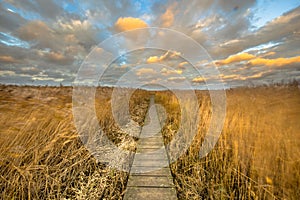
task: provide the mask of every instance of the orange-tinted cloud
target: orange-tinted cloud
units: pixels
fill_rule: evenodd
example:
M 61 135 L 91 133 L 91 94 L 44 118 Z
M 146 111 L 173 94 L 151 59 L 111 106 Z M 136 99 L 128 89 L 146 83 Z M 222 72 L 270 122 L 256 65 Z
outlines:
M 166 75 L 177 74 L 181 74 L 184 72 L 181 70 L 176 70 L 164 68 L 160 71 L 162 75 Z
M 296 56 L 298 57 L 284 58 L 269 59 L 263 58 L 256 58 L 249 61 L 248 64 L 253 65 L 262 65 L 270 67 L 275 66 L 273 67 L 278 67 L 295 63 L 300 63 L 300 56 Z
M 150 68 L 142 68 L 137 70 L 136 75 L 140 76 L 146 74 L 156 74 L 156 71 L 154 69 Z
M 13 57 L 9 56 L 0 56 L 0 62 L 11 63 L 17 62 L 16 61 Z
M 147 23 L 142 20 L 138 18 L 128 17 L 121 18 L 123 17 L 119 18 L 115 24 L 115 28 L 116 30 L 121 32 L 122 31 L 127 31 L 139 28 L 144 28 L 148 27 Z
M 266 73 L 264 72 L 259 72 L 259 73 L 249 76 L 245 76 L 240 78 L 241 80 L 254 79 L 264 77 L 262 76 Z
M 189 63 L 185 61 L 180 63 L 179 62 L 178 68 L 186 68 L 184 66 L 189 64 Z
M 173 24 L 174 20 L 174 16 L 173 11 L 169 8 L 168 8 L 165 13 L 161 16 L 162 26 L 165 27 L 169 27 Z
M 233 63 L 238 62 L 250 60 L 254 58 L 255 58 L 255 56 L 251 54 L 247 53 L 240 53 L 238 54 L 232 55 L 227 58 L 223 60 L 220 60 L 216 62 L 216 65 L 224 65 Z
M 165 12 L 160 17 L 161 26 L 164 27 L 169 27 L 173 25 L 174 21 L 174 9 L 177 5 L 177 3 L 175 3 L 173 4 L 167 8 Z
M 54 52 L 50 52 L 48 55 L 48 57 L 52 59 L 53 60 L 60 61 L 65 59 L 65 56 L 63 54 Z
M 161 61 L 160 58 L 161 57 L 156 56 L 152 56 L 147 59 L 147 63 L 155 63 Z
M 278 67 L 295 63 L 300 63 L 300 56 L 293 57 L 287 58 L 279 58 L 271 59 L 259 57 L 257 57 L 251 54 L 247 53 L 241 53 L 233 55 L 232 55 L 227 58 L 223 60 L 216 61 L 215 64 L 221 66 L 219 65 L 224 65 L 232 63 L 244 61 L 248 61 L 248 64 L 251 65 L 262 65 L 270 67 Z M 268 56 L 276 54 L 273 52 L 270 52 L 262 56 Z
M 65 64 L 71 64 L 73 61 L 74 60 L 70 57 L 63 54 L 59 52 L 48 52 L 50 53 L 46 53 L 44 54 L 42 53 L 43 57 L 44 55 L 46 59 L 50 61 L 55 63 L 64 65 Z
M 0 56 L 0 62 L 9 63 L 13 63 L 17 62 L 17 60 L 10 56 Z
M 266 53 L 265 53 L 261 55 L 262 57 L 273 56 L 277 53 L 273 52 L 268 52 Z
M 175 58 L 181 55 L 181 53 L 179 52 L 173 51 L 175 52 L 171 51 L 167 51 L 165 54 L 159 57 L 157 56 L 152 56 L 147 59 L 147 63 L 156 63 L 161 62 L 168 59 L 173 58 Z
M 228 80 L 226 79 L 234 80 L 232 79 L 236 80 L 240 79 L 240 75 L 238 74 L 229 74 L 231 75 L 220 74 L 220 78 L 223 80 Z
M 207 81 L 206 80 L 206 79 L 200 76 L 201 77 L 197 77 L 192 80 L 192 82 L 199 83 Z
M 18 30 L 19 37 L 24 40 L 28 40 L 29 41 L 34 40 L 38 40 L 44 37 L 45 37 L 48 39 L 50 39 L 52 31 L 47 25 L 45 22 L 41 21 L 31 21 L 25 25 Z
M 227 75 L 223 74 L 220 74 L 220 78 L 223 80 L 243 80 L 254 79 L 263 77 L 263 75 L 267 72 L 260 72 L 252 75 L 250 75 L 246 76 L 248 75 L 232 74 Z

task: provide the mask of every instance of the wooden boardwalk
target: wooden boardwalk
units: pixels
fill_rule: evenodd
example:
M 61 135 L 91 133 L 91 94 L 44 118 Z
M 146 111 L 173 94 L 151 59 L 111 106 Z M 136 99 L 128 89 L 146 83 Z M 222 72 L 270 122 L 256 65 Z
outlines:
M 145 125 L 142 129 L 138 143 L 137 150 L 131 167 L 130 174 L 125 193 L 124 198 L 126 200 L 136 199 L 157 200 L 169 200 L 177 199 L 177 196 L 175 188 L 169 166 L 169 162 L 166 150 L 165 149 L 161 132 L 161 128 L 160 123 L 158 117 L 156 108 L 154 104 L 154 97 L 152 96 L 150 100 L 150 103 L 147 117 L 145 121 Z

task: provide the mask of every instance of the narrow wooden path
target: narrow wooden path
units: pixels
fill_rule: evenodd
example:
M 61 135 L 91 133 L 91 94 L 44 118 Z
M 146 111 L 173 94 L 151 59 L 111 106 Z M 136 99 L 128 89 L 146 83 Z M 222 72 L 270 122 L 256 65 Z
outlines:
M 165 149 L 161 132 L 161 128 L 156 108 L 154 104 L 154 98 L 152 95 L 150 102 L 148 113 L 145 121 L 145 125 L 142 129 L 138 143 L 137 150 L 131 167 L 129 179 L 127 184 L 127 188 L 124 197 L 125 200 L 137 199 L 156 200 L 169 200 L 177 199 L 177 196 L 175 188 L 169 166 L 169 162 L 166 150 Z

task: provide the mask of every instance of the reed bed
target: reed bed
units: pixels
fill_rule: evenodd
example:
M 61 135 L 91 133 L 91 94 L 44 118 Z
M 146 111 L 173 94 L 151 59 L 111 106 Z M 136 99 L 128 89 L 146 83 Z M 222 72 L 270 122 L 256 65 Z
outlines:
M 199 150 L 211 119 L 211 101 L 208 91 L 197 91 L 199 115 L 200 120 L 198 131 L 191 145 L 181 156 L 177 161 L 171 164 L 171 169 L 180 199 L 300 199 L 300 126 L 299 122 L 300 116 L 300 89 L 295 85 L 279 86 L 227 90 L 227 112 L 223 130 L 216 146 L 205 158 L 199 158 Z M 165 107 L 167 115 L 167 119 L 163 129 L 163 133 L 166 145 L 170 142 L 176 133 L 180 124 L 180 104 L 172 92 L 157 92 L 156 102 Z
M 95 159 L 85 147 L 79 137 L 73 122 L 72 107 L 72 87 L 66 87 L 57 88 L 53 87 L 32 87 L 0 86 L 0 93 L 0 192 L 0 199 L 121 199 L 127 183 L 128 173 L 116 170 L 112 168 L 105 163 L 99 162 Z M 101 126 L 110 139 L 117 145 L 124 142 L 134 141 L 134 138 L 130 137 L 122 132 L 114 121 L 111 113 L 110 96 L 112 92 L 112 88 L 98 88 L 96 94 L 96 101 L 95 105 L 99 122 Z M 138 123 L 142 124 L 148 105 L 149 99 L 146 92 L 142 91 L 136 91 L 132 96 L 130 100 L 130 112 L 133 120 Z

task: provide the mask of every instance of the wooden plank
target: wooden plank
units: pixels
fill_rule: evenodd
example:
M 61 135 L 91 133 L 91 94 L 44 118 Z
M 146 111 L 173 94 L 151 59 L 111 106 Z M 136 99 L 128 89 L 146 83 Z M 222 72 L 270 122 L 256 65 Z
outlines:
M 162 140 L 158 141 L 141 141 L 136 144 L 140 145 L 137 147 L 143 147 L 141 146 L 149 144 L 152 145 L 157 145 L 155 144 L 160 145 L 164 145 L 164 142 L 163 144 Z
M 165 147 L 156 148 L 150 147 L 152 148 L 148 147 L 150 148 L 137 148 L 136 152 L 139 153 L 154 153 L 160 149 Z
M 168 159 L 168 156 L 166 154 L 151 152 L 153 153 L 149 152 L 151 153 L 143 154 L 138 154 L 137 152 L 137 156 L 136 154 L 134 158 L 136 160 L 147 160 L 151 159 L 152 160 L 163 160 Z
M 157 187 L 128 187 L 125 195 L 124 200 L 166 200 L 172 200 L 177 199 L 175 188 L 163 188 Z
M 135 161 L 134 159 L 132 166 L 147 166 L 151 167 L 152 166 L 160 166 L 162 167 L 169 166 L 169 162 L 166 158 L 165 160 L 151 160 Z
M 130 174 L 133 175 L 137 175 L 139 174 L 153 176 L 171 176 L 171 175 L 170 171 L 168 167 L 157 167 L 137 166 L 133 166 L 131 169 Z
M 128 182 L 127 186 L 134 186 L 139 187 L 143 186 L 155 187 L 173 187 L 173 181 L 172 177 L 166 176 L 157 176 L 151 175 L 153 176 L 147 175 L 149 176 L 145 176 L 142 174 L 140 175 L 134 175 L 130 176 Z
M 137 148 L 136 153 L 134 157 L 130 171 L 130 175 L 128 180 L 127 187 L 124 197 L 125 200 L 134 199 L 140 199 L 147 198 L 147 200 L 177 199 L 177 196 L 171 173 L 169 166 L 169 162 L 166 150 L 164 145 L 163 140 L 161 133 L 157 134 L 157 130 L 161 130 L 156 109 L 153 105 L 154 101 L 153 96 L 150 101 L 150 110 L 148 110 L 149 116 L 146 121 L 151 120 L 147 125 L 143 127 L 141 133 L 140 138 L 137 144 Z
M 155 145 L 164 146 L 164 143 L 160 141 L 150 141 L 152 142 L 145 141 L 141 141 L 143 142 L 138 142 L 139 148 L 144 146 L 145 145 Z
M 138 142 L 140 143 L 141 142 L 155 142 L 153 141 L 158 142 L 162 142 L 162 138 L 163 139 L 160 135 L 160 137 L 156 136 L 157 137 L 150 137 L 140 138 Z
M 143 144 L 142 143 L 141 148 L 137 148 L 140 149 L 159 149 L 165 146 L 163 145 L 165 144 L 152 143 L 154 144 Z

